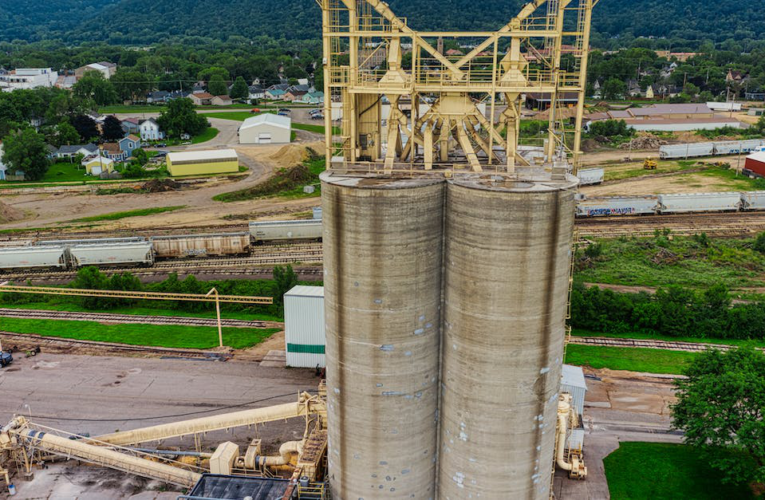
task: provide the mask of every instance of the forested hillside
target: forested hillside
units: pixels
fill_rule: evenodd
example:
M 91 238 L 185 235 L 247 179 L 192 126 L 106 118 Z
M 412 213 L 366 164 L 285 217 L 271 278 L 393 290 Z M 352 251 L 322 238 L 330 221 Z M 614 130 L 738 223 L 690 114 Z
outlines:
M 315 39 L 319 36 L 321 16 L 315 0 L 293 0 L 282 2 L 266 0 L 0 0 L 0 40 L 60 38 L 70 42 L 103 41 L 120 44 L 146 44 L 184 37 L 205 37 L 225 40 L 232 36 L 241 36 L 250 39 L 265 35 L 271 38 L 300 40 Z M 762 12 L 762 0 L 601 0 L 594 18 L 596 46 L 608 47 L 631 44 L 635 36 L 672 39 L 672 48 L 695 47 L 708 40 L 716 42 L 736 40 L 745 51 L 765 37 L 765 16 Z M 391 7 L 417 29 L 462 30 L 483 30 L 499 28 L 517 12 L 525 0 L 389 0 Z

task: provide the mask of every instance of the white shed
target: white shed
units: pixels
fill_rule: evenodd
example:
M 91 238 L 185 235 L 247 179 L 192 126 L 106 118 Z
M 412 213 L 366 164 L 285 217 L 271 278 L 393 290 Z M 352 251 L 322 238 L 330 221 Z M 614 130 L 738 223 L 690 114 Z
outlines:
M 572 397 L 572 402 L 580 417 L 584 414 L 584 406 L 587 389 L 584 373 L 582 367 L 567 365 L 563 365 L 561 380 L 561 392 L 569 393 Z
M 251 117 L 244 121 L 239 130 L 239 138 L 240 144 L 287 144 L 291 142 L 291 119 L 286 116 L 281 116 L 269 113 L 266 113 Z
M 324 288 L 315 286 L 305 286 L 297 285 L 284 295 L 285 317 L 286 365 L 290 367 L 315 368 L 317 366 L 326 367 L 325 353 L 326 339 L 324 315 Z

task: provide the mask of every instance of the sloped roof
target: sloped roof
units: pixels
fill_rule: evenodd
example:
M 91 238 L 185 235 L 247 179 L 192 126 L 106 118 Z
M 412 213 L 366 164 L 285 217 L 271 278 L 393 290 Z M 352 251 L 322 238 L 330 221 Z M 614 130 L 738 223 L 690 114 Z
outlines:
M 265 113 L 246 119 L 240 128 L 242 130 L 266 124 L 271 125 L 291 130 L 291 119 L 288 117 L 269 113 Z

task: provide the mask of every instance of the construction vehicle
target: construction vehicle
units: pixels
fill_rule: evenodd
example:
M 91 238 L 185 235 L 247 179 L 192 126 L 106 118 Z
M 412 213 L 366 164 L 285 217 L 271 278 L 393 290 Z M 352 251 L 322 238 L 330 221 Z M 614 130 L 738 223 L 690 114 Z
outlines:
M 3 368 L 11 364 L 13 360 L 13 355 L 9 352 L 4 351 L 0 351 L 0 368 Z
M 646 170 L 657 170 L 658 166 L 658 162 L 654 159 L 652 158 L 648 158 L 644 160 L 643 168 Z

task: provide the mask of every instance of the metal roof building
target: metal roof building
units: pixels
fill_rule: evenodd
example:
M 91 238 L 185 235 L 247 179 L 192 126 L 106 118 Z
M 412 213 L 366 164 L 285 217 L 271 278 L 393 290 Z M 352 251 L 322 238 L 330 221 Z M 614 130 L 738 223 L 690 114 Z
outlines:
M 167 155 L 167 165 L 170 175 L 175 177 L 182 176 L 229 173 L 235 173 L 239 171 L 239 159 L 235 150 L 231 149 L 225 149 L 223 150 L 212 150 L 177 152 L 172 152 Z
M 244 121 L 239 130 L 239 139 L 241 144 L 286 144 L 291 142 L 291 119 L 286 116 L 281 116 L 270 113 L 266 113 L 251 117 Z
M 239 500 L 249 497 L 255 500 L 281 500 L 294 497 L 288 493 L 290 481 L 281 479 L 204 474 L 189 494 L 180 496 L 181 499 L 202 499 Z
M 326 340 L 324 314 L 324 288 L 319 286 L 305 286 L 297 285 L 284 295 L 285 313 L 285 338 L 287 366 L 292 367 L 315 368 L 317 365 L 323 368 L 326 364 L 325 354 Z

